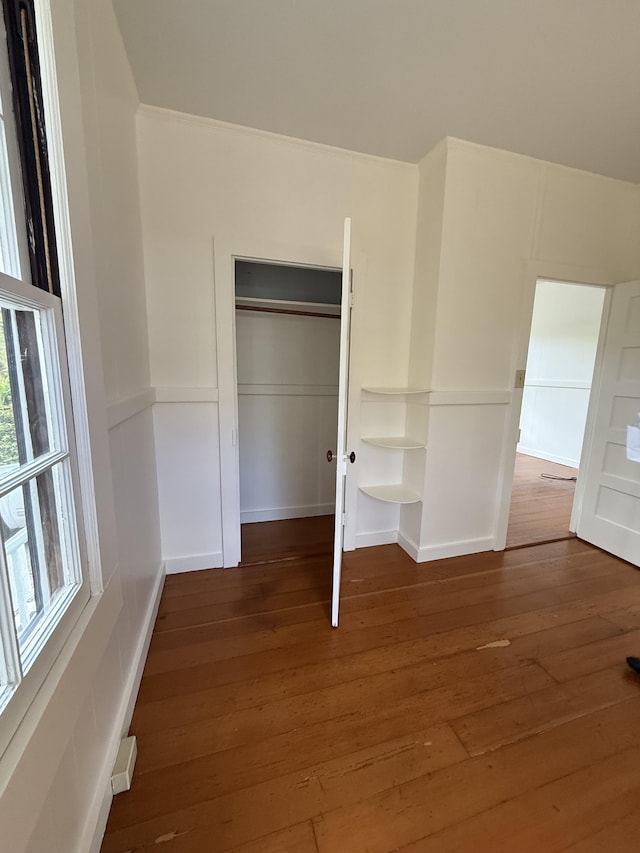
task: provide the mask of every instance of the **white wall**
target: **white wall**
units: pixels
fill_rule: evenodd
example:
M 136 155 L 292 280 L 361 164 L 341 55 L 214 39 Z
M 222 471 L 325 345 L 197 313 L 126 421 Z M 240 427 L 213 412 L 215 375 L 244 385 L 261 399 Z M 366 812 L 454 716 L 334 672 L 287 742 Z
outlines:
M 127 726 L 162 579 L 150 390 L 134 120 L 137 97 L 109 0 L 56 0 L 52 3 L 56 54 L 60 74 L 61 102 L 75 266 L 86 381 L 102 567 L 106 585 L 103 597 L 93 600 L 78 626 L 78 646 L 61 656 L 0 766 L 2 849 L 35 853 L 86 853 L 105 821 L 110 801 L 109 780 L 118 742 Z
M 455 140 L 448 140 L 442 235 L 437 292 L 433 362 L 419 560 L 493 548 L 500 519 L 502 483 L 512 471 L 515 442 L 509 434 L 512 408 L 520 403 L 513 389 L 515 369 L 520 366 L 523 327 L 528 328 L 536 277 L 562 278 L 574 281 L 626 280 L 640 275 L 640 193 L 637 186 L 505 152 Z M 431 238 L 418 234 L 418 244 Z
M 527 361 L 527 370 L 520 421 L 521 437 L 518 447 L 519 452 L 577 468 L 580 460 L 604 300 L 604 289 L 542 280 L 537 282 Z
M 418 168 L 147 109 L 138 118 L 138 139 L 146 271 L 146 303 L 143 291 L 134 125 L 137 99 L 109 0 L 53 0 L 56 53 L 61 72 L 63 121 L 98 518 L 105 590 L 78 628 L 80 641 L 67 658 L 61 657 L 0 766 L 2 845 L 13 852 L 86 851 L 109 805 L 108 779 L 118 739 L 126 725 L 161 581 L 151 404 L 157 395 L 154 417 L 165 554 L 194 568 L 221 549 L 217 376 L 212 239 L 272 248 L 277 260 L 300 248 L 323 257 L 340 257 L 341 219 L 352 215 L 358 272 L 353 334 L 353 381 L 360 385 L 405 385 L 409 375 L 430 380 L 432 388 L 422 514 L 419 518 L 419 559 L 483 547 L 495 537 L 498 485 L 523 306 L 532 300 L 531 262 L 544 276 L 563 268 L 620 280 L 639 276 L 640 197 L 637 187 L 482 147 L 448 141 L 444 185 L 437 156 L 422 189 L 442 198 L 442 225 L 423 194 L 417 255 L 415 243 Z M 361 498 L 356 522 L 361 536 L 398 529 L 398 510 Z M 428 289 L 412 303 L 413 260 Z M 152 392 L 146 353 L 145 310 L 149 317 Z M 357 468 L 361 483 L 378 474 L 373 463 Z M 438 266 L 430 257 L 441 229 Z M 214 283 L 231 293 L 231 275 Z M 360 405 L 354 406 L 352 422 L 360 431 Z M 412 305 L 414 313 L 411 368 L 409 362 Z
M 407 383 L 409 387 L 431 389 L 436 325 L 438 288 L 440 273 L 448 147 L 447 140 L 443 140 L 419 163 L 419 192 L 414 280 L 410 340 L 410 359 Z M 422 504 L 411 504 L 401 507 L 399 524 L 400 541 L 413 557 L 417 556 L 421 538 Z M 426 442 L 429 419 L 429 410 L 426 397 L 409 397 L 406 404 L 405 431 L 411 437 Z M 402 481 L 416 493 L 422 494 L 425 487 L 425 475 L 426 455 L 424 451 L 413 450 L 404 454 L 402 460 Z
M 337 399 L 340 319 L 236 311 L 236 323 L 241 522 L 253 522 L 333 513 L 335 503 L 335 467 L 326 461 L 326 451 L 335 447 L 337 424 Z
M 219 380 L 216 353 L 215 296 L 225 294 L 232 324 L 233 268 L 230 258 L 219 258 L 230 246 L 243 256 L 280 260 L 293 259 L 303 253 L 317 264 L 341 265 L 343 217 L 353 217 L 354 286 L 356 297 L 352 328 L 352 381 L 355 392 L 350 422 L 356 439 L 359 434 L 359 386 L 405 384 L 408 366 L 417 192 L 417 167 L 401 164 L 145 107 L 137 118 L 152 381 L 166 401 L 155 410 L 164 557 L 170 557 L 173 569 L 215 564 L 222 552 L 220 464 L 213 459 L 221 451 L 224 464 L 233 450 L 226 424 L 220 445 L 214 426 L 218 405 L 236 405 L 225 398 L 218 401 Z M 397 508 L 379 505 L 362 495 L 357 508 L 358 533 L 397 529 Z M 198 545 L 194 547 L 193 524 L 183 529 L 174 511 L 177 501 L 184 502 L 184 512 L 199 519 Z M 176 443 L 164 439 L 179 427 L 189 428 L 185 436 L 191 443 L 190 460 Z M 366 477 L 368 473 L 357 463 L 351 476 Z M 197 505 L 206 505 L 206 523 Z M 217 275 L 214 288 L 214 241 Z
M 236 412 L 216 363 L 215 304 L 229 306 L 221 322 L 232 323 L 232 247 L 242 256 L 279 260 L 300 256 L 339 260 L 342 217 L 353 217 L 356 304 L 353 327 L 351 443 L 370 429 L 372 416 L 381 427 L 399 417 L 407 432 L 426 436 L 427 453 L 388 453 L 360 444 L 354 479 L 365 485 L 402 479 L 423 490 L 423 504 L 400 509 L 357 494 L 356 545 L 392 540 L 397 534 L 415 557 L 426 559 L 494 547 L 500 522 L 501 493 L 511 461 L 505 447 L 519 393 L 513 394 L 513 375 L 519 364 L 522 329 L 528 323 L 536 275 L 584 281 L 621 280 L 639 274 L 640 193 L 636 186 L 502 151 L 449 139 L 432 151 L 417 168 L 146 107 L 138 116 L 142 203 L 152 379 L 164 402 L 155 411 L 164 555 L 175 569 L 222 564 L 221 493 L 235 449 L 231 446 L 232 417 L 219 426 L 223 406 Z M 432 389 L 427 401 L 384 409 L 359 396 L 361 385 L 404 385 L 410 382 Z M 182 429 L 190 443 L 189 460 L 176 441 L 164 439 Z

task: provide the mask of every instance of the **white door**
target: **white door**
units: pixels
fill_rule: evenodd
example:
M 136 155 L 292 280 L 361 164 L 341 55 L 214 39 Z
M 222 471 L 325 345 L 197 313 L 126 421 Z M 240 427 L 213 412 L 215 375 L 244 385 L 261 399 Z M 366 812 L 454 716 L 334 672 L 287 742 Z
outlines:
M 347 408 L 349 373 L 349 347 L 351 312 L 351 218 L 346 218 L 344 225 L 344 236 L 342 278 L 339 372 L 337 434 L 335 457 L 331 451 L 327 455 L 329 461 L 336 460 L 336 488 L 333 567 L 331 620 L 334 627 L 338 626 L 344 526 L 345 486 L 347 464 L 355 460 L 354 454 L 347 455 Z
M 591 398 L 587 429 L 590 439 L 583 458 L 584 482 L 583 501 L 576 532 L 579 537 L 636 565 L 640 565 L 640 463 L 627 457 L 627 426 L 636 424 L 640 411 L 640 280 L 616 285 L 613 292 L 601 366 Z

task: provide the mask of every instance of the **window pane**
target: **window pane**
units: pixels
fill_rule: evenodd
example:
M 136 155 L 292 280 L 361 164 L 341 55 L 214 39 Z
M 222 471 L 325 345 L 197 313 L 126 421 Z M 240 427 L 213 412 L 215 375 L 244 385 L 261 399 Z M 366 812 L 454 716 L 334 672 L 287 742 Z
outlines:
M 46 471 L 0 498 L 0 522 L 11 591 L 13 613 L 22 661 L 25 671 L 39 649 L 58 613 L 78 587 L 79 574 L 73 556 L 76 552 L 72 545 L 74 532 L 69 525 L 70 509 L 67 503 L 68 474 L 66 461 Z
M 9 312 L 2 311 L 0 323 L 0 478 L 5 471 L 14 469 L 19 463 L 18 449 L 11 388 L 11 381 L 9 373 L 9 360 L 7 352 L 5 329 L 5 313 L 10 321 Z
M 53 450 L 61 449 L 54 438 L 49 383 L 42 355 L 42 338 L 39 312 L 3 307 L 1 311 L 0 334 L 0 482 L 19 467 Z

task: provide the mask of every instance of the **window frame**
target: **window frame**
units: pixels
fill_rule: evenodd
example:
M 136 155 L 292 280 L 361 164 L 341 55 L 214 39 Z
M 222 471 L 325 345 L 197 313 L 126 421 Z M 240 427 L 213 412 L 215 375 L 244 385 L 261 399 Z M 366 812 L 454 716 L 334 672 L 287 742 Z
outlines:
M 39 36 L 36 24 L 36 6 L 33 0 L 1 0 L 3 9 L 6 34 L 9 71 L 12 87 L 12 100 L 24 198 L 24 211 L 32 284 L 57 296 L 61 296 L 55 222 L 48 148 L 39 48 Z M 24 280 L 24 270 L 19 278 Z
M 20 731 L 30 730 L 36 718 L 28 711 L 32 708 L 37 717 L 42 713 L 41 702 L 34 701 L 40 693 L 50 693 L 60 677 L 56 661 L 70 653 L 77 643 L 77 630 L 94 610 L 87 605 L 93 599 L 95 603 L 104 590 L 101 563 L 83 359 L 67 190 L 67 184 L 50 2 L 46 0 L 33 0 L 32 5 L 38 38 L 39 66 L 42 70 L 40 97 L 41 108 L 47 117 L 47 138 L 44 151 L 48 153 L 48 174 L 50 178 L 50 221 L 48 234 L 54 248 L 59 279 L 55 287 L 48 278 L 46 288 L 29 284 L 29 276 L 23 265 L 22 281 L 0 274 L 0 286 L 26 304 L 32 299 L 34 306 L 51 313 L 58 358 L 68 452 L 78 554 L 83 583 L 47 638 L 46 644 L 0 711 L 0 757 L 4 756 L 7 748 Z M 11 609 L 9 597 L 0 602 L 5 619 Z M 20 259 L 24 261 L 24 246 L 19 244 Z M 30 274 L 35 278 L 33 260 Z M 24 0 L 17 0 L 17 6 L 23 5 Z M 9 661 L 9 670 L 16 663 Z
M 21 155 L 13 106 L 13 86 L 8 51 L 0 50 L 0 96 L 2 103 L 2 119 L 5 131 L 6 154 L 8 162 L 8 176 L 10 187 L 2 186 L 2 206 L 6 215 L 14 217 L 19 210 L 23 218 L 27 215 L 24 209 L 25 203 L 22 188 L 22 176 Z M 8 274 L 30 281 L 31 265 L 26 232 L 21 229 L 16 234 L 17 247 L 11 247 L 11 267 L 7 270 Z M 0 39 L 7 39 L 4 16 L 0 14 Z
M 56 354 L 55 360 L 47 368 L 58 387 L 60 398 L 52 402 L 52 407 L 64 420 L 66 445 L 51 454 L 52 465 L 68 459 L 71 497 L 77 510 L 71 524 L 78 546 L 78 566 L 83 582 L 78 587 L 55 625 L 49 627 L 30 666 L 4 701 L 0 700 L 0 717 L 2 724 L 0 731 L 0 755 L 5 749 L 24 714 L 51 668 L 90 597 L 90 587 L 86 571 L 86 554 L 82 534 L 83 526 L 78 514 L 79 477 L 75 460 L 77 456 L 71 412 L 71 395 L 68 377 L 65 369 L 66 351 L 61 302 L 59 298 L 0 272 L 0 298 L 6 298 L 17 307 L 33 308 L 44 313 L 48 334 L 52 339 L 45 344 L 45 351 Z M 1 600 L 0 634 L 4 643 L 8 641 L 6 624 L 1 624 L 7 619 L 7 600 Z M 17 661 L 15 647 L 9 661 L 5 661 L 3 669 L 9 671 L 15 681 Z M 8 584 L 6 569 L 0 569 L 0 588 L 5 595 Z M 0 559 L 4 565 L 4 554 L 0 552 Z

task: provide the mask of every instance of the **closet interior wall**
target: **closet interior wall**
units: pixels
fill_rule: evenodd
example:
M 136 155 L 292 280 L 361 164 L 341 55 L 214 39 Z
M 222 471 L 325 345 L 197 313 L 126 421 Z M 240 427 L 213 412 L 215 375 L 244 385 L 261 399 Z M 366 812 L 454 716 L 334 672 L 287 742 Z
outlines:
M 332 271 L 305 269 L 236 261 L 236 326 L 241 524 L 329 514 L 334 512 L 335 468 L 326 461 L 326 452 L 335 445 L 338 394 L 339 318 L 340 275 Z

